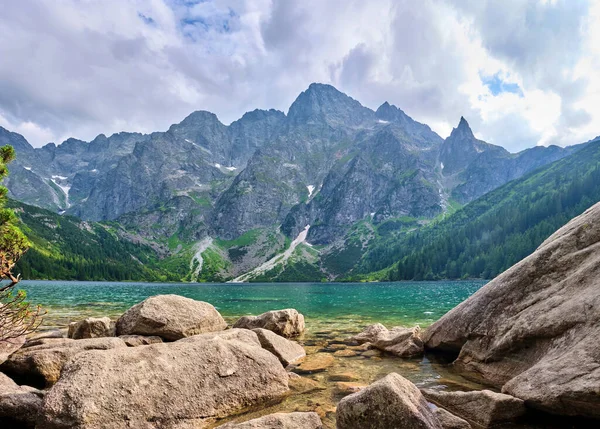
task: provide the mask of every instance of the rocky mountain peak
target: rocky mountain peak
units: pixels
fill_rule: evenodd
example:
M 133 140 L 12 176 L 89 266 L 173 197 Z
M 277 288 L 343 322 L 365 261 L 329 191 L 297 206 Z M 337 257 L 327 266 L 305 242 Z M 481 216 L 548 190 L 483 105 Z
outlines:
M 296 125 L 307 124 L 318 124 L 343 125 L 355 127 L 374 119 L 374 112 L 363 106 L 357 101 L 328 84 L 312 83 L 307 90 L 301 93 L 290 107 L 288 114 L 288 118 L 292 124 Z
M 470 138 L 475 139 L 475 138 L 470 126 L 465 118 L 461 115 L 460 121 L 457 127 L 453 129 L 450 137 L 459 138 Z

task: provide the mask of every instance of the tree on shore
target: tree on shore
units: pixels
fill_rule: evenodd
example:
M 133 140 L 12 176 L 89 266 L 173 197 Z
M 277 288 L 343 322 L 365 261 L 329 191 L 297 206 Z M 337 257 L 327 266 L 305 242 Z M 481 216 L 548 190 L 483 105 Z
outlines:
M 20 280 L 20 275 L 14 275 L 12 271 L 14 266 L 20 258 L 29 248 L 29 243 L 27 239 L 17 226 L 17 218 L 14 212 L 4 206 L 8 191 L 6 187 L 0 185 L 0 341 L 9 341 L 20 337 L 36 329 L 41 321 L 41 311 L 39 306 L 34 308 L 26 300 L 26 295 L 24 291 L 16 291 L 15 287 Z M 7 164 L 15 158 L 15 151 L 10 145 L 0 147 L 0 182 L 8 175 Z

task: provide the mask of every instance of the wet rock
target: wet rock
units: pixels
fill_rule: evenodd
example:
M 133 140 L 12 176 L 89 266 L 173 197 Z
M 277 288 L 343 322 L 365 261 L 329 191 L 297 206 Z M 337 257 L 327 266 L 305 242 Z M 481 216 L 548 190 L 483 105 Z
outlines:
M 127 347 L 104 351 L 91 351 L 78 354 L 65 367 L 58 383 L 49 391 L 44 400 L 44 428 L 51 429 L 67 428 L 112 429 L 122 428 L 125 421 L 131 428 L 162 427 L 201 427 L 208 419 L 225 417 L 243 408 L 278 398 L 288 391 L 288 375 L 276 357 L 255 343 L 245 343 L 233 338 L 227 339 L 214 335 L 197 338 L 191 338 L 171 343 L 155 344 L 142 347 Z
M 421 339 L 421 331 L 419 327 L 408 328 L 396 327 L 389 330 L 380 324 L 375 324 L 369 326 L 361 333 L 350 339 L 359 343 L 368 343 L 373 347 L 400 357 L 411 357 L 423 355 L 424 350 L 423 342 Z
M 330 374 L 328 378 L 331 381 L 350 382 L 359 380 L 359 376 L 354 373 L 350 372 L 343 372 L 345 373 L 340 373 Z
M 525 414 L 525 406 L 523 401 L 511 396 L 486 390 L 467 392 L 446 392 L 424 389 L 423 394 L 427 400 L 439 406 L 460 417 L 483 427 L 489 427 L 501 422 L 505 422 L 515 420 Z
M 256 333 L 262 347 L 275 355 L 285 367 L 286 366 L 297 361 L 306 356 L 304 349 L 300 344 L 289 340 L 269 330 L 259 328 L 251 330 Z
M 223 318 L 211 304 L 176 295 L 159 295 L 151 297 L 132 307 L 119 318 L 116 325 L 117 335 L 134 335 L 159 336 L 163 339 L 173 341 L 198 334 L 224 330 L 227 325 Z
M 342 399 L 337 408 L 337 429 L 387 429 L 391 428 L 416 429 L 441 429 L 442 427 L 419 390 L 409 381 L 395 373 L 391 373 L 382 379 L 357 392 Z
M 90 350 L 106 350 L 127 347 L 124 341 L 118 338 L 99 338 L 76 340 L 63 338 L 59 339 L 45 339 L 37 340 L 36 344 L 22 349 L 12 355 L 0 368 L 4 372 L 16 379 L 25 381 L 33 386 L 44 387 L 52 385 L 59 379 L 63 366 L 69 359 L 78 354 Z
M 471 429 L 471 425 L 465 420 L 455 415 L 444 409 L 431 404 L 430 406 L 433 410 L 435 415 L 444 429 Z
M 234 324 L 234 328 L 240 328 L 251 329 L 260 328 L 272 331 L 279 335 L 288 338 L 300 335 L 304 332 L 305 327 L 304 316 L 294 309 L 283 309 L 285 310 L 270 311 L 257 316 L 243 316 Z
M 32 389 L 26 386 L 20 387 L 11 379 L 0 372 L 0 426 L 4 428 L 21 427 L 34 427 L 42 406 L 42 400 L 37 393 L 37 389 Z
M 331 354 L 325 353 L 317 353 L 312 355 L 308 355 L 297 367 L 293 368 L 293 371 L 300 374 L 309 374 L 321 372 L 325 371 L 332 366 L 335 362 L 335 358 Z
M 289 382 L 289 386 L 291 390 L 297 393 L 303 394 L 326 389 L 324 385 L 312 379 L 306 377 L 302 377 L 294 373 L 290 373 L 295 376 L 290 376 Z
M 71 322 L 68 327 L 68 338 L 77 339 L 112 337 L 115 333 L 114 327 L 111 326 L 111 321 L 109 317 L 96 318 L 91 317 L 75 322 Z
M 118 337 L 125 342 L 127 346 L 132 347 L 161 343 L 163 342 L 162 338 L 157 336 L 128 335 L 123 335 Z
M 552 413 L 600 418 L 600 396 L 597 389 L 600 384 L 600 296 L 598 289 L 600 278 L 600 204 L 596 204 L 548 238 L 535 252 L 500 275 L 431 326 L 424 336 L 427 348 L 457 356 L 454 366 L 471 378 L 475 373 L 487 383 L 501 388 L 503 392 L 525 400 L 528 406 Z
M 318 414 L 314 412 L 294 412 L 292 413 L 278 413 L 269 415 L 241 423 L 229 423 L 217 427 L 217 429 L 321 429 L 323 426 Z
M 358 392 L 368 386 L 360 383 L 352 382 L 335 382 L 335 389 L 338 394 L 347 395 Z
M 371 349 L 361 353 L 361 356 L 369 358 L 372 358 L 381 356 L 381 350 Z
M 332 354 L 336 357 L 352 357 L 357 356 L 357 353 L 355 351 L 351 350 L 339 350 L 335 352 Z

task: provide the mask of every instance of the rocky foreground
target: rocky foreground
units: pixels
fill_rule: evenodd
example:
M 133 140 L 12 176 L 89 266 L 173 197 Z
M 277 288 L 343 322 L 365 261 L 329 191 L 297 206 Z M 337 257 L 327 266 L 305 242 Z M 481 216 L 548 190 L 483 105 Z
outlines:
M 391 428 L 460 429 L 517 425 L 539 412 L 600 419 L 600 208 L 598 204 L 554 234 L 535 253 L 495 279 L 424 332 L 417 328 L 392 328 L 375 324 L 349 339 L 332 353 L 306 354 L 305 348 L 296 341 L 305 329 L 304 317 L 292 308 L 239 319 L 231 329 L 213 305 L 174 295 L 154 296 L 134 306 L 113 323 L 109 318 L 90 318 L 70 324 L 67 338 L 57 331 L 0 344 L 0 428 L 79 429 L 121 428 L 162 429 L 212 428 L 282 429 L 324 427 L 322 417 L 334 412 L 338 429 Z M 423 355 L 427 350 L 456 358 L 452 366 L 466 376 L 488 384 L 495 390 L 453 391 L 420 388 L 393 371 L 368 386 L 359 384 L 352 373 L 329 374 L 341 399 L 333 410 L 308 401 L 309 411 L 269 414 L 270 407 L 296 394 L 321 389 L 319 383 L 305 375 L 326 372 L 337 357 L 379 358 L 382 353 L 399 361 Z

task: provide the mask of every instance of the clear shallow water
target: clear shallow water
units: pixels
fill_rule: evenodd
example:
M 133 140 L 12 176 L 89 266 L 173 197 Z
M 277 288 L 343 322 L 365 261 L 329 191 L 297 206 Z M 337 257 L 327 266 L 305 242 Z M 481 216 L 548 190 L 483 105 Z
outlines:
M 388 326 L 428 326 L 484 285 L 483 281 L 368 283 L 211 284 L 175 284 L 40 281 L 22 281 L 18 287 L 27 291 L 29 302 L 42 305 L 47 312 L 42 329 L 65 328 L 69 322 L 89 316 L 108 316 L 115 320 L 131 306 L 150 296 L 160 294 L 176 294 L 212 303 L 230 324 L 245 314 L 259 314 L 273 309 L 295 308 L 306 316 L 306 334 L 297 340 L 302 343 L 308 356 L 319 353 L 334 354 L 348 337 L 360 331 L 367 325 L 378 322 Z M 482 387 L 466 380 L 442 363 L 436 363 L 431 356 L 415 359 L 402 359 L 386 355 L 364 356 L 358 351 L 356 356 L 344 357 L 334 355 L 334 362 L 326 371 L 301 377 L 318 386 L 305 391 L 292 388 L 292 393 L 281 402 L 246 411 L 244 415 L 235 417 L 244 420 L 275 412 L 318 411 L 326 428 L 335 428 L 335 405 L 349 392 L 332 378 L 337 374 L 353 374 L 355 386 L 367 385 L 392 372 L 397 372 L 419 386 L 458 390 L 478 389 Z
M 276 309 L 295 308 L 305 315 L 310 332 L 316 332 L 323 327 L 358 330 L 369 324 L 378 322 L 391 326 L 428 326 L 484 285 L 484 281 L 369 283 L 317 283 L 243 284 L 174 284 L 45 281 L 22 281 L 18 287 L 27 291 L 30 302 L 43 305 L 47 312 L 45 326 L 66 326 L 69 321 L 88 316 L 106 315 L 112 317 L 117 317 L 131 306 L 150 296 L 160 294 L 176 294 L 212 303 L 225 318 L 230 320 L 242 315 L 257 314 Z

